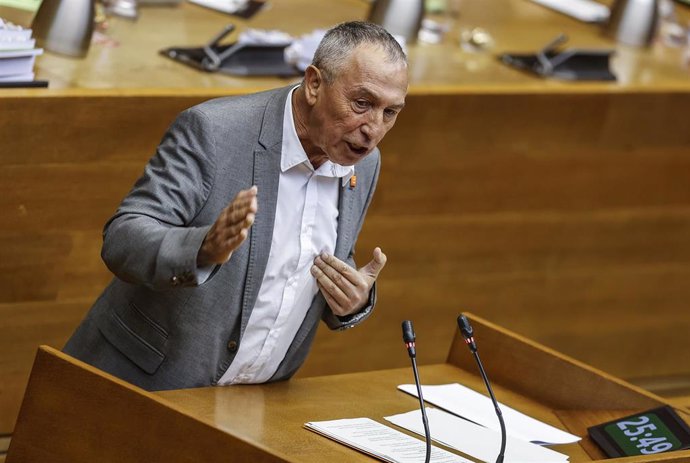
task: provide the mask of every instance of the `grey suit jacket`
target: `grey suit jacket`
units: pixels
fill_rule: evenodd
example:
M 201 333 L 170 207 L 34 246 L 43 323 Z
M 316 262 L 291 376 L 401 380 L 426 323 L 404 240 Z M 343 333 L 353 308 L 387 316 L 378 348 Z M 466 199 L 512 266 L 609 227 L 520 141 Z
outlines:
M 290 87 L 256 94 L 211 100 L 183 112 L 169 129 L 143 174 L 105 227 L 102 256 L 108 267 L 116 276 L 98 299 L 66 345 L 64 351 L 116 376 L 150 390 L 196 387 L 215 384 L 234 359 L 259 291 L 270 250 L 279 181 L 284 106 Z M 210 227 L 221 211 L 239 191 L 258 185 L 258 212 L 248 238 L 234 253 L 227 263 L 216 267 L 204 284 L 199 284 L 200 273 L 196 266 L 197 253 Z M 380 157 L 377 149 L 356 165 L 357 185 L 341 187 L 335 255 L 353 266 L 354 246 L 375 188 L 380 166 Z M 375 289 L 366 308 L 351 317 L 337 317 L 328 308 L 322 295 L 317 294 L 285 357 L 271 381 L 290 378 L 305 359 L 321 318 L 333 329 L 345 329 L 363 321 L 373 309 Z

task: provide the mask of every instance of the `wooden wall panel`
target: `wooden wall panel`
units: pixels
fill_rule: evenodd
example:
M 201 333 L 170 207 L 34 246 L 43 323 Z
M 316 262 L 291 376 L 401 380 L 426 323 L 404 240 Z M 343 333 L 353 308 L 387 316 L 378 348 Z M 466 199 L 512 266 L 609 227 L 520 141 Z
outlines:
M 57 302 L 53 300 L 45 302 L 0 303 L 0 434 L 11 433 L 14 426 L 37 348 L 36 342 L 44 342 L 49 345 L 62 346 L 91 303 L 91 299 L 66 302 Z
M 330 354 L 310 358 L 301 374 L 366 367 L 403 366 L 409 362 L 400 344 L 400 321 L 408 317 L 416 322 L 421 363 L 443 361 L 459 311 L 470 310 L 600 368 L 636 381 L 669 376 L 690 386 L 690 371 L 680 359 L 690 354 L 690 316 L 686 310 L 690 297 L 690 285 L 686 284 L 690 271 L 690 131 L 684 129 L 677 104 L 690 104 L 687 94 L 639 94 L 497 95 L 432 95 L 410 99 L 398 123 L 383 144 L 383 170 L 379 188 L 358 246 L 360 261 L 365 263 L 371 249 L 380 244 L 390 259 L 381 277 L 379 310 L 364 328 L 334 335 L 323 330 L 317 335 L 316 349 Z M 381 341 L 366 349 L 373 336 Z
M 179 112 L 207 98 L 190 96 L 180 97 L 160 96 L 139 97 L 129 94 L 118 95 L 114 91 L 109 95 L 96 92 L 92 94 L 51 94 L 47 96 L 34 98 L 13 97 L 12 93 L 2 95 L 2 109 L 0 113 L 0 125 L 3 129 L 2 158 L 2 165 L 68 164 L 73 163 L 114 161 L 141 161 L 142 156 L 151 155 L 160 138 Z
M 358 261 L 366 264 L 374 246 L 381 245 L 390 260 L 380 279 L 379 307 L 366 325 L 338 334 L 322 328 L 301 376 L 408 365 L 400 340 L 400 321 L 410 318 L 417 327 L 421 363 L 444 361 L 460 310 L 467 310 L 625 378 L 690 377 L 685 360 L 690 352 L 690 311 L 690 240 L 690 134 L 680 117 L 690 106 L 690 94 L 668 92 L 628 93 L 587 92 L 534 94 L 504 92 L 428 94 L 415 90 L 397 124 L 382 145 L 383 170 L 378 191 L 358 245 Z M 0 434 L 10 431 L 37 344 L 61 346 L 110 277 L 100 258 L 101 228 L 139 174 L 176 112 L 216 94 L 189 95 L 85 92 L 66 96 L 24 96 L 2 98 L 0 115 L 0 297 Z M 641 343 L 649 335 L 665 342 Z
M 57 164 L 17 165 L 2 166 L 0 173 L 0 206 L 9 212 L 0 225 L 0 230 L 14 231 L 33 230 L 64 230 L 67 223 L 70 230 L 101 230 L 105 222 L 114 212 L 118 204 L 141 173 L 147 157 L 136 162 L 105 162 Z

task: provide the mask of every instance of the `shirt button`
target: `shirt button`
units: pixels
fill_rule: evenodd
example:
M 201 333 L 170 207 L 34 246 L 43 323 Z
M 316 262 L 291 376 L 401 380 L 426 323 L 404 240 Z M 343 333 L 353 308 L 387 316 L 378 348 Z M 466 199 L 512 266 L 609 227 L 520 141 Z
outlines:
M 235 352 L 237 351 L 237 342 L 233 340 L 232 340 L 228 342 L 227 347 L 229 351 L 234 353 Z

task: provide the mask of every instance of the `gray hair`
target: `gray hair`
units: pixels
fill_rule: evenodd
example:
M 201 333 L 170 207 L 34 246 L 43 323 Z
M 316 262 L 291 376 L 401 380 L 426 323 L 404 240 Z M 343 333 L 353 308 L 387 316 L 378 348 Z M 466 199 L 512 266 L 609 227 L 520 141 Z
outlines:
M 352 51 L 361 45 L 366 44 L 379 45 L 387 55 L 389 62 L 394 63 L 398 62 L 407 63 L 407 59 L 400 45 L 391 34 L 382 27 L 372 23 L 360 21 L 352 21 L 339 24 L 328 31 L 320 43 L 314 55 L 312 64 L 320 70 L 327 84 L 331 84 L 346 62 Z

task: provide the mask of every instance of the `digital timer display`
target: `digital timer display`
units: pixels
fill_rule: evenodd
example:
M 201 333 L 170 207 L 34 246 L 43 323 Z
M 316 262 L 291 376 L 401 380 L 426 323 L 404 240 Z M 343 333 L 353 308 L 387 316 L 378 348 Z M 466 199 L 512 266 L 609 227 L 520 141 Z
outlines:
M 690 429 L 687 425 L 675 412 L 672 408 L 667 406 L 632 415 L 593 427 L 588 429 L 589 435 L 604 451 L 610 457 L 649 455 L 676 450 L 690 448 Z

